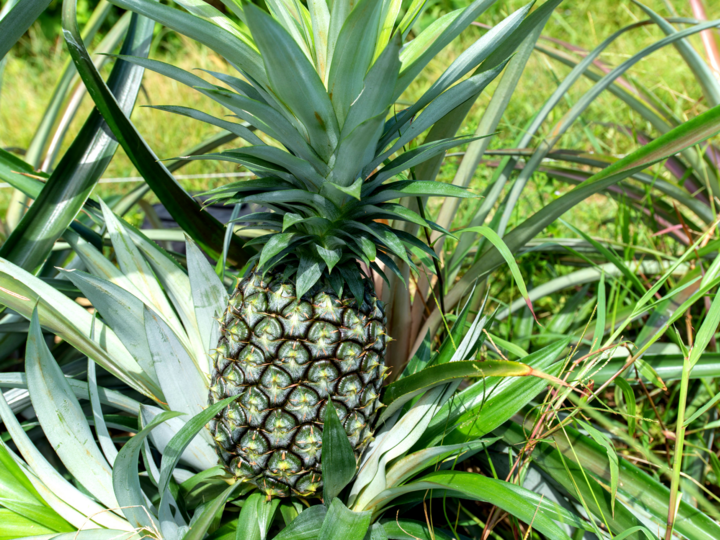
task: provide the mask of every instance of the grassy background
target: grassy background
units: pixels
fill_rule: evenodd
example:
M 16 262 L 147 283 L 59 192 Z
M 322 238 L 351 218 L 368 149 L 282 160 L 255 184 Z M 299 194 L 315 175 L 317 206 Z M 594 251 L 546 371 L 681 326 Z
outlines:
M 67 56 L 59 31 L 59 18 L 53 15 L 53 4 L 48 16 L 37 23 L 8 57 L 0 99 L 0 144 L 4 147 L 27 148 L 52 93 L 53 87 Z M 216 128 L 144 106 L 169 104 L 193 107 L 217 116 L 225 114 L 220 106 L 190 89 L 148 71 L 132 119 L 161 160 L 176 156 L 214 132 Z M 629 0 L 598 1 L 566 0 L 554 14 L 545 28 L 545 36 L 564 40 L 586 49 L 593 48 L 614 31 L 643 18 L 642 11 Z M 559 147 L 617 155 L 627 153 L 637 146 L 635 142 L 607 124 L 612 123 L 653 132 L 642 119 L 606 91 L 563 138 Z M 524 126 L 570 69 L 536 51 L 530 62 L 494 139 L 492 148 L 509 148 Z M 666 48 L 641 61 L 630 73 L 637 81 L 657 92 L 681 118 L 688 118 L 705 109 L 700 90 L 674 48 Z M 152 57 L 190 69 L 195 68 L 229 72 L 233 69 L 210 50 L 172 32 L 157 31 Z M 481 35 L 482 29 L 470 28 L 430 64 L 422 76 L 401 99 L 415 99 L 440 75 L 446 66 Z M 613 67 L 661 37 L 661 32 L 652 25 L 626 33 L 602 54 L 601 59 Z M 582 228 L 596 232 L 614 217 L 617 203 L 599 194 L 579 206 L 566 217 Z M 518 207 L 517 219 L 570 188 L 538 174 L 533 179 L 533 187 Z M 478 20 L 493 25 L 524 4 L 524 0 L 510 0 L 497 3 Z M 565 103 L 554 111 L 541 133 L 545 133 L 590 86 L 583 78 L 572 88 Z M 120 147 L 104 178 L 132 177 L 138 174 Z M 442 14 L 467 4 L 458 0 L 445 0 L 433 4 L 415 28 L 419 31 Z M 215 162 L 194 162 L 180 172 L 184 175 L 219 173 L 237 170 L 231 164 Z M 472 133 L 492 93 L 494 85 L 480 98 L 468 117 L 463 132 Z M 131 190 L 137 183 L 101 183 L 94 194 L 102 197 Z M 229 181 L 220 179 L 180 180 L 188 191 L 200 191 Z M 66 147 L 80 128 L 91 107 L 87 97 L 65 140 Z M 441 174 L 443 179 L 450 182 L 460 161 L 459 157 L 447 157 Z M 480 166 L 472 187 L 481 191 L 492 173 L 492 168 Z M 0 189 L 0 217 L 7 211 L 11 189 Z M 668 10 L 663 0 L 652 0 L 646 4 L 662 15 L 669 16 Z M 689 5 L 675 1 L 675 8 L 680 16 L 692 16 Z M 720 17 L 720 4 L 708 5 L 708 17 Z M 473 203 L 464 203 L 462 215 L 468 217 Z M 698 51 L 703 51 L 697 36 L 692 41 Z M 89 13 L 91 6 L 85 3 L 83 13 Z M 209 80 L 211 75 L 195 72 Z

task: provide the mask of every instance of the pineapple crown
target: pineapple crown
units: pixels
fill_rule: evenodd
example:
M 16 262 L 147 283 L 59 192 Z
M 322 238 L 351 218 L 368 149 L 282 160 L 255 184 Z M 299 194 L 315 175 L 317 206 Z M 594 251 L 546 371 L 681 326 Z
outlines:
M 464 188 L 434 181 L 446 150 L 474 139 L 454 136 L 461 122 L 483 89 L 500 73 L 513 50 L 511 34 L 524 31 L 521 24 L 531 5 L 518 10 L 465 50 L 416 102 L 399 112 L 392 106 L 429 62 L 496 0 L 481 0 L 441 17 L 412 40 L 406 42 L 415 21 L 426 5 L 424 0 L 414 0 L 398 23 L 401 0 L 309 1 L 307 9 L 301 2 L 267 0 L 269 13 L 249 3 L 239 6 L 228 0 L 227 5 L 239 20 L 232 20 L 206 4 L 183 1 L 178 3 L 199 17 L 197 23 L 213 25 L 208 44 L 237 69 L 243 78 L 217 73 L 210 73 L 227 86 L 216 86 L 179 68 L 153 60 L 123 57 L 191 86 L 226 107 L 244 123 L 229 122 L 186 107 L 156 107 L 222 127 L 248 142 L 250 146 L 185 158 L 234 162 L 247 168 L 259 178 L 224 185 L 207 193 L 209 202 L 256 203 L 269 210 L 237 218 L 253 227 L 273 231 L 247 242 L 259 250 L 252 260 L 263 273 L 281 264 L 288 276 L 294 274 L 300 296 L 324 276 L 336 287 L 358 279 L 356 261 L 361 261 L 387 279 L 377 260 L 403 280 L 396 259 L 416 269 L 412 255 L 427 263 L 437 254 L 414 234 L 418 227 L 448 233 L 424 216 L 422 198 L 430 196 L 475 197 Z M 173 29 L 172 9 L 159 4 L 152 17 Z M 395 202 L 408 197 L 414 210 Z M 421 144 L 415 140 L 429 131 Z

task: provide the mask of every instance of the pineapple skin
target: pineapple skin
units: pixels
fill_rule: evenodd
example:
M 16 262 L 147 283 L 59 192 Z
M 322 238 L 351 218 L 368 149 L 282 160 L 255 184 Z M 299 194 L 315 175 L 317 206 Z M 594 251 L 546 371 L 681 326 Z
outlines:
M 364 303 L 358 307 L 356 299 L 346 292 L 340 298 L 323 279 L 300 299 L 296 299 L 294 283 L 278 274 L 262 276 L 252 272 L 238 284 L 220 321 L 220 339 L 214 354 L 209 404 L 234 395 L 238 398 L 209 424 L 219 457 L 227 472 L 240 480 L 254 484 L 269 497 L 309 497 L 322 495 L 321 451 L 323 422 L 327 400 L 331 399 L 358 458 L 370 440 L 380 403 L 379 395 L 387 369 L 384 364 L 387 341 L 385 308 L 366 282 Z

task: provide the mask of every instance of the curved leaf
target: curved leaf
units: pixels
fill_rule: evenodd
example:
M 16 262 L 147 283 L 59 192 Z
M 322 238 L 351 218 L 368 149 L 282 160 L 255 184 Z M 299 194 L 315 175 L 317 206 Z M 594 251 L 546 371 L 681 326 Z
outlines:
M 133 529 L 124 519 L 107 510 L 82 492 L 69 482 L 51 465 L 30 440 L 7 403 L 4 396 L 0 393 L 0 417 L 25 461 L 40 481 L 35 486 L 40 492 L 40 487 L 45 487 L 46 493 L 52 496 L 53 492 L 62 494 L 62 502 L 57 506 L 53 506 L 60 515 L 75 527 L 79 528 L 88 525 L 88 519 L 102 526 L 128 531 Z
M 354 477 L 356 469 L 356 462 L 354 452 L 344 427 L 338 417 L 332 402 L 328 401 L 325 413 L 322 437 L 322 454 L 323 498 L 326 505 L 330 505 L 333 500 L 339 495 L 342 490 Z
M 144 442 L 153 429 L 165 421 L 183 414 L 179 412 L 164 412 L 156 417 L 148 425 L 129 440 L 123 447 L 118 454 L 113 472 L 113 485 L 116 497 L 121 506 L 123 513 L 131 524 L 137 528 L 148 527 L 157 531 L 158 524 L 156 520 L 148 510 L 140 483 L 138 471 L 138 460 Z
M 186 247 L 188 271 L 196 319 L 206 352 L 205 359 L 209 364 L 209 352 L 218 345 L 219 336 L 219 326 L 217 320 L 221 317 L 228 304 L 228 295 L 222 283 L 199 248 L 190 238 L 186 236 Z
M 388 405 L 408 394 L 433 387 L 456 379 L 495 376 L 517 377 L 534 376 L 554 381 L 554 378 L 525 364 L 517 362 L 496 360 L 487 360 L 485 361 L 458 361 L 430 367 L 412 375 L 407 376 L 393 383 L 386 388 L 382 398 L 383 404 Z
M 25 361 L 29 391 L 31 399 L 44 433 L 68 470 L 90 493 L 109 508 L 116 508 L 118 505 L 112 490 L 111 469 L 97 445 L 80 404 L 70 388 L 62 371 L 48 349 L 43 337 L 36 306 L 32 316 L 28 335 L 26 361 Z

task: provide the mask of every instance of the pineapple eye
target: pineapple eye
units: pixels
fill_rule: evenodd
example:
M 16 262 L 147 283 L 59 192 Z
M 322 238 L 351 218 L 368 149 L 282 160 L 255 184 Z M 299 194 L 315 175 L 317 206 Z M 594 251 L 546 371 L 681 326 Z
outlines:
M 262 377 L 260 382 L 265 394 L 268 396 L 271 405 L 279 405 L 284 401 L 286 397 L 292 390 L 291 386 L 292 380 L 288 374 L 278 367 L 274 366 L 269 366 Z
M 298 386 L 290 395 L 287 403 L 284 408 L 289 412 L 294 415 L 298 421 L 303 422 L 316 418 L 317 412 L 320 405 L 317 393 L 310 389 L 304 386 Z
M 310 369 L 308 373 L 309 386 L 318 392 L 321 397 L 327 397 L 329 393 L 333 391 L 335 386 L 334 382 L 338 376 L 338 372 L 330 361 L 317 361 Z
M 361 346 L 354 342 L 349 341 L 341 344 L 337 353 L 338 364 L 343 373 L 348 373 L 356 371 L 359 369 L 361 363 L 363 350 Z

